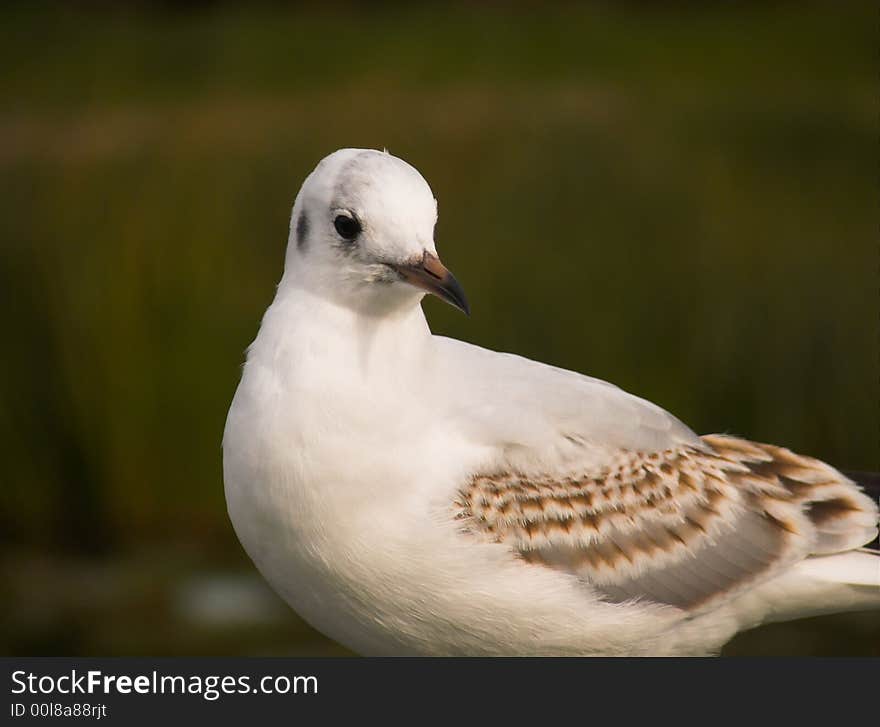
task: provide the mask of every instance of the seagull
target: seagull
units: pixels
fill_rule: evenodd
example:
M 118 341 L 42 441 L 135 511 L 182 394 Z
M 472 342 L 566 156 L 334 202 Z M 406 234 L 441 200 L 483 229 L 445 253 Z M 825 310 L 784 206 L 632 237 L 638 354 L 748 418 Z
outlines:
M 429 185 L 414 167 L 385 151 L 344 148 L 325 157 L 305 180 L 293 205 L 283 276 L 252 344 L 226 422 L 223 438 L 223 473 L 229 517 L 245 550 L 268 583 L 314 628 L 362 655 L 710 655 L 737 633 L 760 624 L 840 611 L 880 609 L 880 554 L 865 547 L 878 533 L 878 504 L 852 480 L 828 464 L 777 446 L 719 434 L 701 436 L 658 406 L 598 379 L 431 333 L 420 304 L 429 293 L 469 313 L 463 288 L 438 257 L 433 236 L 438 206 Z

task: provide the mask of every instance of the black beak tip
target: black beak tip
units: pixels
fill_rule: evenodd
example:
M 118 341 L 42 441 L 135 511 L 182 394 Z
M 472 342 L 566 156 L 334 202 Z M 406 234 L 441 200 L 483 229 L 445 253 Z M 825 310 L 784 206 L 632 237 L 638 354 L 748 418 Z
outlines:
M 450 274 L 442 287 L 444 294 L 442 297 L 449 303 L 463 312 L 466 316 L 470 317 L 470 306 L 462 288 L 456 279 Z

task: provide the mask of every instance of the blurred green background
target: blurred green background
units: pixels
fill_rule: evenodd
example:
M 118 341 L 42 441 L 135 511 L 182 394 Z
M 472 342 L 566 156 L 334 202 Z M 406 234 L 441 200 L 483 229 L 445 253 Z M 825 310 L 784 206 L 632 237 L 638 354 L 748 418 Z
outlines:
M 878 410 L 877 9 L 872 3 L 611 3 L 304 5 L 31 2 L 0 9 L 0 179 L 2 327 L 0 540 L 0 650 L 7 654 L 174 655 L 347 653 L 304 624 L 266 588 L 239 546 L 226 516 L 221 477 L 220 437 L 243 357 L 281 274 L 289 211 L 301 181 L 321 157 L 341 146 L 386 147 L 423 171 L 439 201 L 438 247 L 467 290 L 474 310 L 470 320 L 434 300 L 425 304 L 434 331 L 604 377 L 671 410 L 700 432 L 730 432 L 785 445 L 850 469 L 878 470 Z M 880 616 L 844 615 L 761 628 L 734 639 L 725 654 L 880 654 Z

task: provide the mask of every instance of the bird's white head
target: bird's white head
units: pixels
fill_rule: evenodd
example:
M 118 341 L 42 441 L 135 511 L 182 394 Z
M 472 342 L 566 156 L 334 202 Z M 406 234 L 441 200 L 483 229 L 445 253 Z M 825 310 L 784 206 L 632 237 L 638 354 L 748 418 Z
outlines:
M 334 301 L 373 314 L 381 314 L 417 304 L 426 292 L 434 294 L 467 313 L 469 309 L 463 291 L 454 277 L 441 263 L 436 253 L 433 232 L 437 217 L 437 205 L 430 187 L 420 173 L 406 162 L 385 152 L 363 149 L 342 149 L 324 158 L 304 182 L 293 207 L 285 268 L 285 279 Z

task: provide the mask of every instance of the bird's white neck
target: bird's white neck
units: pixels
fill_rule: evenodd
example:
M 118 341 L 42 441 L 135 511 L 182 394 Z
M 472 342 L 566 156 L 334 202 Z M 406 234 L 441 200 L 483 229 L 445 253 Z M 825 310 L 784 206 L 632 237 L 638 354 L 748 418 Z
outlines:
M 420 305 L 416 301 L 381 312 L 359 311 L 344 302 L 335 301 L 312 288 L 286 276 L 263 320 L 260 331 L 249 352 L 248 361 L 255 359 L 283 370 L 319 370 L 322 377 L 338 375 L 347 379 L 373 383 L 398 377 L 406 377 L 423 363 L 431 334 Z

